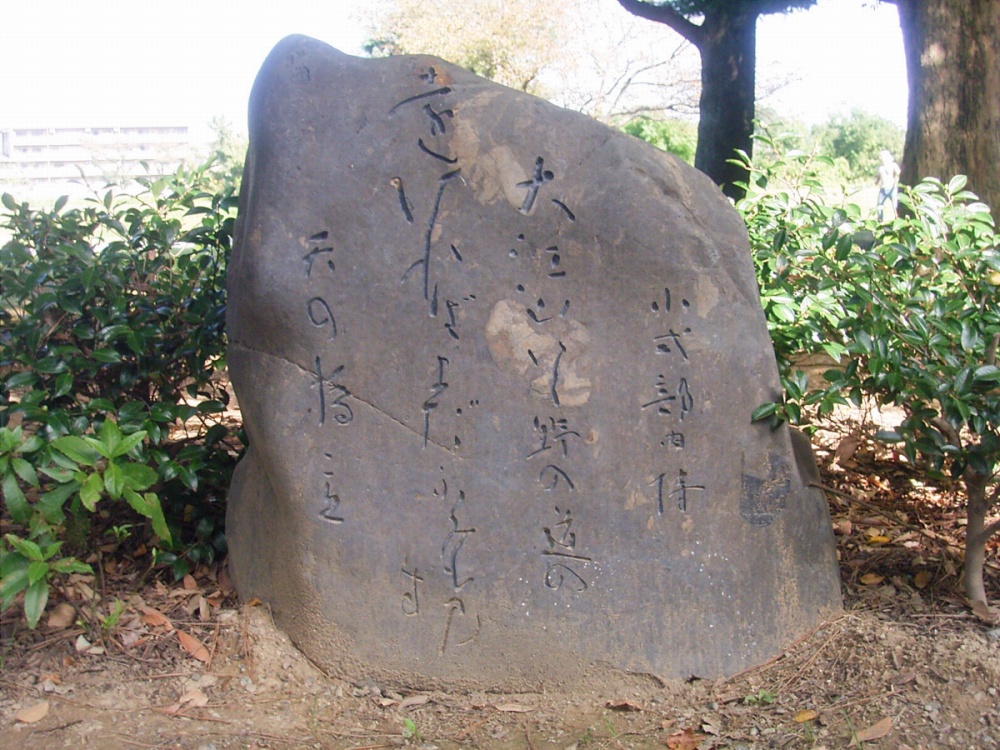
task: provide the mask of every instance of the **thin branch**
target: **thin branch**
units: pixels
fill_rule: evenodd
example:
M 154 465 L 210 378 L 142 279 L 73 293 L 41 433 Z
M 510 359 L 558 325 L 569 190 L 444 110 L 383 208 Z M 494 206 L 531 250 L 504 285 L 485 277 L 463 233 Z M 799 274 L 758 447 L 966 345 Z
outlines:
M 945 435 L 952 445 L 959 449 L 963 446 L 958 432 L 951 423 L 942 417 L 937 416 L 928 421 L 936 428 Z
M 702 27 L 693 23 L 669 5 L 656 5 L 638 0 L 618 0 L 619 4 L 626 10 L 635 15 L 642 18 L 664 24 L 678 33 L 700 49 L 705 39 L 705 33 Z
M 985 365 L 995 365 L 998 346 L 1000 346 L 1000 332 L 997 332 L 992 338 L 986 349 L 985 356 Z
M 1000 518 L 984 528 L 983 532 L 983 537 L 984 541 L 988 539 L 999 531 L 1000 531 Z

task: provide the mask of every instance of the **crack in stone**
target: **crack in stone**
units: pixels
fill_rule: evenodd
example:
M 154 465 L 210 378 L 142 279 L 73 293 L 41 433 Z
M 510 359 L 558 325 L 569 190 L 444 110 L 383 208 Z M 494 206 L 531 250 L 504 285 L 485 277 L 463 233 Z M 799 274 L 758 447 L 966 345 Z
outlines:
M 429 437 L 427 443 L 446 453 L 452 458 L 456 458 L 481 478 L 500 488 L 507 489 L 506 485 L 500 480 L 485 473 L 468 458 L 448 448 Z M 376 413 L 381 415 L 394 424 L 398 425 L 411 434 L 424 441 L 424 434 L 379 408 L 369 401 L 362 398 L 352 391 L 348 397 L 359 403 L 363 404 Z M 258 349 L 236 341 L 229 341 L 230 346 L 237 347 L 251 353 L 277 360 L 288 364 L 311 377 L 315 377 L 315 373 L 311 370 L 290 359 Z

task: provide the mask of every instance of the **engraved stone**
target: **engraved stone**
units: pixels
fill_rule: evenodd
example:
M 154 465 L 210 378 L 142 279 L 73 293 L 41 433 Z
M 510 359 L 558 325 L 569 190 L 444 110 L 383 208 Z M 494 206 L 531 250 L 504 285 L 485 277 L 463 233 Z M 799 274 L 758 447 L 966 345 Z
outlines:
M 251 97 L 250 143 L 229 280 L 229 365 L 251 444 L 232 481 L 228 521 L 231 572 L 241 595 L 269 601 L 276 621 L 313 660 L 337 674 L 405 685 L 529 689 L 577 679 L 595 664 L 666 677 L 720 677 L 764 661 L 840 605 L 839 578 L 827 507 L 819 490 L 806 486 L 816 467 L 796 463 L 789 432 L 749 421 L 754 408 L 780 392 L 742 221 L 709 179 L 666 154 L 584 117 L 488 82 L 433 57 L 358 60 L 306 37 L 289 37 L 276 46 L 260 72 Z

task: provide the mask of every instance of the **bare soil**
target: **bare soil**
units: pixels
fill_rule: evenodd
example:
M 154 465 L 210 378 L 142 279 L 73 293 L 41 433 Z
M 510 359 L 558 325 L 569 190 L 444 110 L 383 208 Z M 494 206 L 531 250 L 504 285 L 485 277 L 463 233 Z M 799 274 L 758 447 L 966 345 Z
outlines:
M 15 607 L 3 615 L 0 690 L 0 748 L 24 750 L 58 748 L 186 748 L 205 750 L 228 748 L 513 748 L 575 750 L 598 748 L 885 748 L 893 750 L 945 748 L 1000 749 L 1000 629 L 989 611 L 973 610 L 961 595 L 962 500 L 954 486 L 929 484 L 901 458 L 874 446 L 852 422 L 818 433 L 819 452 L 837 535 L 845 600 L 845 609 L 765 664 L 729 679 L 661 682 L 648 678 L 606 680 L 599 675 L 559 692 L 520 694 L 413 692 L 404 695 L 365 679 L 353 683 L 322 674 L 274 627 L 265 604 L 236 601 L 223 566 L 204 567 L 182 582 L 144 577 L 146 566 L 110 549 L 98 566 L 99 577 L 74 577 L 50 603 L 50 620 L 29 632 Z M 987 587 L 992 602 L 1000 600 L 1000 557 L 996 538 L 988 552 Z

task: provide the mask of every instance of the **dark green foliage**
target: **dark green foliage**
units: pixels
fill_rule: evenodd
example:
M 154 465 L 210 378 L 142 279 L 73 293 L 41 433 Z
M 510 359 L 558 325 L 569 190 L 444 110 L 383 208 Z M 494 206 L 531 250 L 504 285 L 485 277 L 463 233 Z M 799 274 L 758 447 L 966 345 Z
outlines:
M 689 164 L 693 165 L 697 141 L 697 129 L 696 124 L 681 120 L 654 120 L 643 118 L 637 118 L 620 127 L 623 132 L 641 139 L 660 149 L 674 154 Z
M 789 151 L 764 170 L 747 163 L 752 179 L 747 196 L 738 206 L 747 221 L 763 301 L 785 388 L 784 402 L 760 405 L 752 418 L 802 423 L 807 406 L 825 413 L 846 399 L 859 403 L 865 398 L 902 407 L 906 416 L 899 426 L 876 436 L 887 442 L 899 443 L 912 464 L 927 462 L 931 476 L 961 478 L 968 495 L 966 590 L 970 598 L 983 600 L 982 555 L 986 540 L 998 527 L 983 525 L 989 508 L 1000 499 L 997 476 L 1000 459 L 1000 371 L 996 360 L 1000 329 L 1000 239 L 988 208 L 965 188 L 965 177 L 957 176 L 946 184 L 930 178 L 903 192 L 900 201 L 907 216 L 882 225 L 864 216 L 856 205 L 828 206 L 815 196 L 819 180 L 807 154 Z M 840 363 L 826 374 L 828 388 L 810 390 L 803 374 L 791 366 L 794 355 L 823 350 Z M 770 187 L 775 170 L 796 173 L 789 165 L 800 166 L 798 183 L 784 190 Z M 783 153 L 780 142 L 768 143 L 776 153 Z
M 15 530 L 0 548 L 4 608 L 20 590 L 35 591 L 25 609 L 33 626 L 45 604 L 40 592 L 49 577 L 76 562 L 71 558 L 56 558 L 68 527 L 87 528 L 76 521 L 102 507 L 116 523 L 133 512 L 149 520 L 152 545 L 179 554 L 177 572 L 193 559 L 210 559 L 225 547 L 220 532 L 222 502 L 234 461 L 235 435 L 218 421 L 229 399 L 218 372 L 224 366 L 225 271 L 231 245 L 236 202 L 232 187 L 213 193 L 224 180 L 207 166 L 152 181 L 139 196 L 107 194 L 70 209 L 62 198 L 49 210 L 36 210 L 4 193 L 0 227 L 9 238 L 0 250 L 0 474 L 6 507 Z

